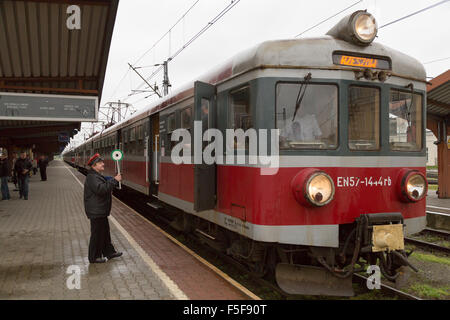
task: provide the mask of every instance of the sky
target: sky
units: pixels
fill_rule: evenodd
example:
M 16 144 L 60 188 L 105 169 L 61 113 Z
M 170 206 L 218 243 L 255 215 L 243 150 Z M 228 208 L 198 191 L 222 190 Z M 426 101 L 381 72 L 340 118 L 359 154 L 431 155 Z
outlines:
M 235 6 L 169 63 L 169 79 L 174 90 L 227 60 L 234 55 L 256 44 L 267 40 L 292 38 L 327 18 L 356 3 L 354 6 L 306 33 L 302 34 L 302 38 L 319 36 L 323 35 L 345 16 L 357 10 L 367 10 L 375 16 L 379 27 L 390 22 L 441 1 L 442 0 L 364 0 L 358 3 L 358 0 L 240 0 Z M 231 3 L 231 0 L 120 0 L 109 55 L 104 85 L 100 104 L 102 108 L 107 102 L 120 100 L 132 104 L 131 110 L 139 110 L 158 99 L 148 93 L 134 94 L 130 96 L 131 90 L 139 88 L 143 81 L 129 68 L 128 63 L 132 63 L 146 79 L 156 70 L 155 64 L 161 63 L 179 49 Z M 439 6 L 380 29 L 375 41 L 410 55 L 423 63 L 430 79 L 450 69 L 450 29 L 449 25 L 450 1 Z M 162 71 L 150 81 L 151 85 L 155 83 L 162 89 Z M 172 30 L 151 50 L 149 50 L 173 26 Z M 192 7 L 192 8 L 177 25 L 173 25 Z M 80 134 L 74 138 L 78 142 L 83 141 Z M 93 127 L 88 123 L 83 123 L 82 128 Z M 429 62 L 445 58 L 449 59 L 430 63 Z M 102 127 L 97 124 L 97 130 Z

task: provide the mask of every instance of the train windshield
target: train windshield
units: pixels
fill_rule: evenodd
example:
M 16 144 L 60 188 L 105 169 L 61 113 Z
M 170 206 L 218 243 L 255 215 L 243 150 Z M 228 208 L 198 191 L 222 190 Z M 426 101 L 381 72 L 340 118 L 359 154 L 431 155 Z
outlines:
M 395 89 L 391 89 L 389 97 L 389 139 L 390 149 L 396 151 L 418 151 L 422 149 L 422 97 L 420 94 L 402 91 Z
M 380 150 L 380 90 L 377 88 L 368 87 L 350 86 L 348 100 L 349 123 L 348 128 L 348 143 L 350 150 Z
M 276 91 L 276 126 L 280 131 L 280 149 L 336 149 L 338 144 L 338 89 L 336 85 L 315 84 L 303 83 L 278 83 Z

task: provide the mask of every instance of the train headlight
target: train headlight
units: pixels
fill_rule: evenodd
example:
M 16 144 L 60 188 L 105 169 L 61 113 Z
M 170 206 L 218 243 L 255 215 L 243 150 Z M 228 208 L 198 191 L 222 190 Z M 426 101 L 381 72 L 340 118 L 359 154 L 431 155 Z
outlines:
M 365 12 L 355 16 L 353 24 L 355 33 L 355 36 L 357 36 L 361 42 L 368 43 L 372 42 L 376 36 L 377 32 L 377 24 L 374 17 L 370 14 Z
M 404 174 L 401 183 L 401 192 L 405 200 L 415 202 L 421 200 L 425 196 L 427 192 L 428 186 L 426 179 L 423 174 L 415 170 L 410 170 Z
M 295 198 L 301 205 L 308 206 L 321 207 L 326 205 L 333 200 L 335 192 L 335 187 L 332 178 L 325 172 L 315 168 L 308 168 L 302 170 L 292 179 L 291 184 L 292 191 Z
M 426 181 L 424 177 L 420 174 L 412 174 L 408 179 L 406 183 L 406 191 L 409 199 L 416 201 L 422 199 L 425 194 L 426 186 Z
M 335 189 L 334 188 L 334 184 L 330 176 L 323 172 L 318 171 L 310 176 L 306 183 L 305 192 L 308 199 L 311 203 L 317 206 L 322 206 L 328 204 L 333 198 Z
M 377 23 L 375 19 L 371 14 L 364 10 L 359 10 L 345 17 L 326 34 L 334 37 L 348 42 L 352 42 L 357 45 L 366 46 L 370 44 L 375 38 L 377 34 L 378 28 Z

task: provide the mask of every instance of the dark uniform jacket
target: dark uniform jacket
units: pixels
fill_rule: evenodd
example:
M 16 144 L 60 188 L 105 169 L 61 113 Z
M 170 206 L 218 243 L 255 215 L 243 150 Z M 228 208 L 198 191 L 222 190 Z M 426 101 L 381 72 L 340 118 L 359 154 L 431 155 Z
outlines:
M 97 218 L 101 218 L 109 216 L 111 208 L 112 202 L 112 190 L 120 184 L 115 179 L 107 180 L 100 174 L 91 168 L 88 172 L 84 185 L 84 200 L 85 210 L 86 214 L 89 219 Z
M 23 171 L 26 170 L 31 170 L 32 168 L 32 164 L 28 159 L 24 159 L 20 158 L 16 160 L 14 169 L 16 172 L 18 176 L 25 176 L 29 173 L 28 172 L 24 174 Z
M 0 159 L 0 177 L 9 177 L 11 172 L 8 159 L 3 159 L 5 160 Z
M 48 160 L 46 159 L 42 159 L 44 160 L 39 159 L 38 162 L 38 166 L 41 168 L 46 168 L 48 165 Z

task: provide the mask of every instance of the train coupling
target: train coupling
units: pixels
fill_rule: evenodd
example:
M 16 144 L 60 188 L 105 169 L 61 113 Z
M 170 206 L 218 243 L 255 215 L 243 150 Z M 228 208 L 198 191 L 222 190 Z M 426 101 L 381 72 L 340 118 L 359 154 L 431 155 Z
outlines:
M 405 251 L 404 242 L 404 229 L 403 216 L 399 213 L 379 213 L 375 214 L 369 214 L 361 215 L 357 220 L 362 232 L 361 237 L 361 253 L 369 253 L 378 257 L 380 261 L 381 272 L 390 280 L 394 281 L 398 274 L 395 270 L 401 266 L 408 266 L 416 272 L 419 271 L 407 259 L 408 255 Z

